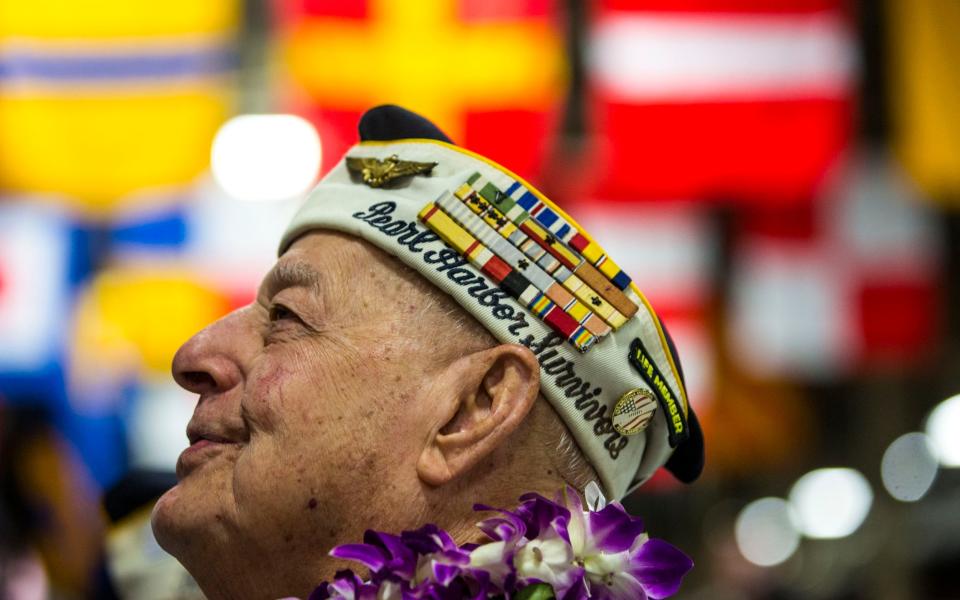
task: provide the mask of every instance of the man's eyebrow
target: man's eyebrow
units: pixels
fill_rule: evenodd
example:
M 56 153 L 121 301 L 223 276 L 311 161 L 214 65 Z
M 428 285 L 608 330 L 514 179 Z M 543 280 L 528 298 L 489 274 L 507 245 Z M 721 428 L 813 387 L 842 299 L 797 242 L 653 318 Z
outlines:
M 278 262 L 267 275 L 264 281 L 264 290 L 269 298 L 281 290 L 292 287 L 311 287 L 315 293 L 319 295 L 323 289 L 321 273 L 308 263 L 303 261 Z

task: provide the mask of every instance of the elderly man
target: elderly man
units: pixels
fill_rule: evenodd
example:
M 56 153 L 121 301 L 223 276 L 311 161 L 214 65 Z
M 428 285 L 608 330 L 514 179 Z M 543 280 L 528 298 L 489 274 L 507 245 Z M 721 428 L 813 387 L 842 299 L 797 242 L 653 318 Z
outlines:
M 187 431 L 190 444 L 177 464 L 179 483 L 156 504 L 152 521 L 158 541 L 188 568 L 209 598 L 303 597 L 341 566 L 327 555 L 332 546 L 361 539 L 364 530 L 400 531 L 435 522 L 462 543 L 475 538 L 473 503 L 510 506 L 523 491 L 551 495 L 568 483 L 579 489 L 596 479 L 609 498 L 620 499 L 664 465 L 683 481 L 693 481 L 702 469 L 703 449 L 699 426 L 687 403 L 676 351 L 655 314 L 627 277 L 573 221 L 532 187 L 497 165 L 451 144 L 434 125 L 400 108 L 386 106 L 369 111 L 360 122 L 361 140 L 316 188 L 284 234 L 277 263 L 261 284 L 256 301 L 206 328 L 181 347 L 172 364 L 176 382 L 200 397 Z

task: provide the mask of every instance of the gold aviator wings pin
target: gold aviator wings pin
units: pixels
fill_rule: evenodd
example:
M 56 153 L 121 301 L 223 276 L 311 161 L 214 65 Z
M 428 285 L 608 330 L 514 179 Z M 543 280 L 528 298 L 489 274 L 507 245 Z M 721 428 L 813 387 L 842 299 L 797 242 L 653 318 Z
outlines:
M 353 173 L 359 175 L 364 183 L 371 187 L 379 188 L 399 178 L 410 176 L 429 174 L 438 163 L 434 162 L 418 162 L 401 160 L 396 154 L 384 159 L 357 157 L 346 157 L 347 168 Z

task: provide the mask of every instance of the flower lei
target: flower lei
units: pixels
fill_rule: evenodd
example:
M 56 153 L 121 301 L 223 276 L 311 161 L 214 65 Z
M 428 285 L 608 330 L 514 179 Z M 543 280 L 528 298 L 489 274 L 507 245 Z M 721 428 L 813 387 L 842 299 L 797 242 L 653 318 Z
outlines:
M 618 502 L 607 503 L 595 482 L 586 488 L 588 510 L 584 510 L 578 493 L 570 487 L 553 501 L 532 492 L 520 497 L 521 504 L 512 511 L 475 504 L 475 511 L 494 511 L 500 514 L 476 524 L 491 540 L 485 543 L 457 545 L 448 533 L 432 524 L 396 535 L 367 530 L 362 544 L 339 545 L 330 552 L 331 556 L 359 562 L 370 570 L 370 580 L 364 580 L 349 570 L 339 571 L 332 582 L 324 582 L 310 595 L 309 600 L 448 600 L 501 598 L 505 600 L 660 599 L 674 594 L 693 564 L 690 558 L 667 542 L 647 537 L 641 519 L 630 516 Z

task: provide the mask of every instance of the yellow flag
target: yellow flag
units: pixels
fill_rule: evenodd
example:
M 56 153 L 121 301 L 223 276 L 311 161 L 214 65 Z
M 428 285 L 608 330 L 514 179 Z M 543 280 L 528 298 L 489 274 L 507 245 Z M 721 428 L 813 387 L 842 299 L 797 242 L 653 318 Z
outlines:
M 903 165 L 923 190 L 935 198 L 960 198 L 960 66 L 960 3 L 956 0 L 891 0 L 887 2 L 890 43 L 889 87 L 891 96 L 895 149 Z
M 0 0 L 0 192 L 51 194 L 63 198 L 71 207 L 91 216 L 106 216 L 135 192 L 176 187 L 189 183 L 207 168 L 210 141 L 228 113 L 227 79 L 233 60 L 232 36 L 239 18 L 238 0 L 170 0 L 161 4 L 112 0 Z
M 222 293 L 199 282 L 197 277 L 174 267 L 133 265 L 126 267 L 113 267 L 100 272 L 81 293 L 78 298 L 71 340 L 71 371 L 82 386 L 86 377 L 100 379 L 135 374 L 147 377 L 157 374 L 168 377 L 172 359 L 178 348 L 193 335 L 228 312 L 231 307 L 229 300 Z

